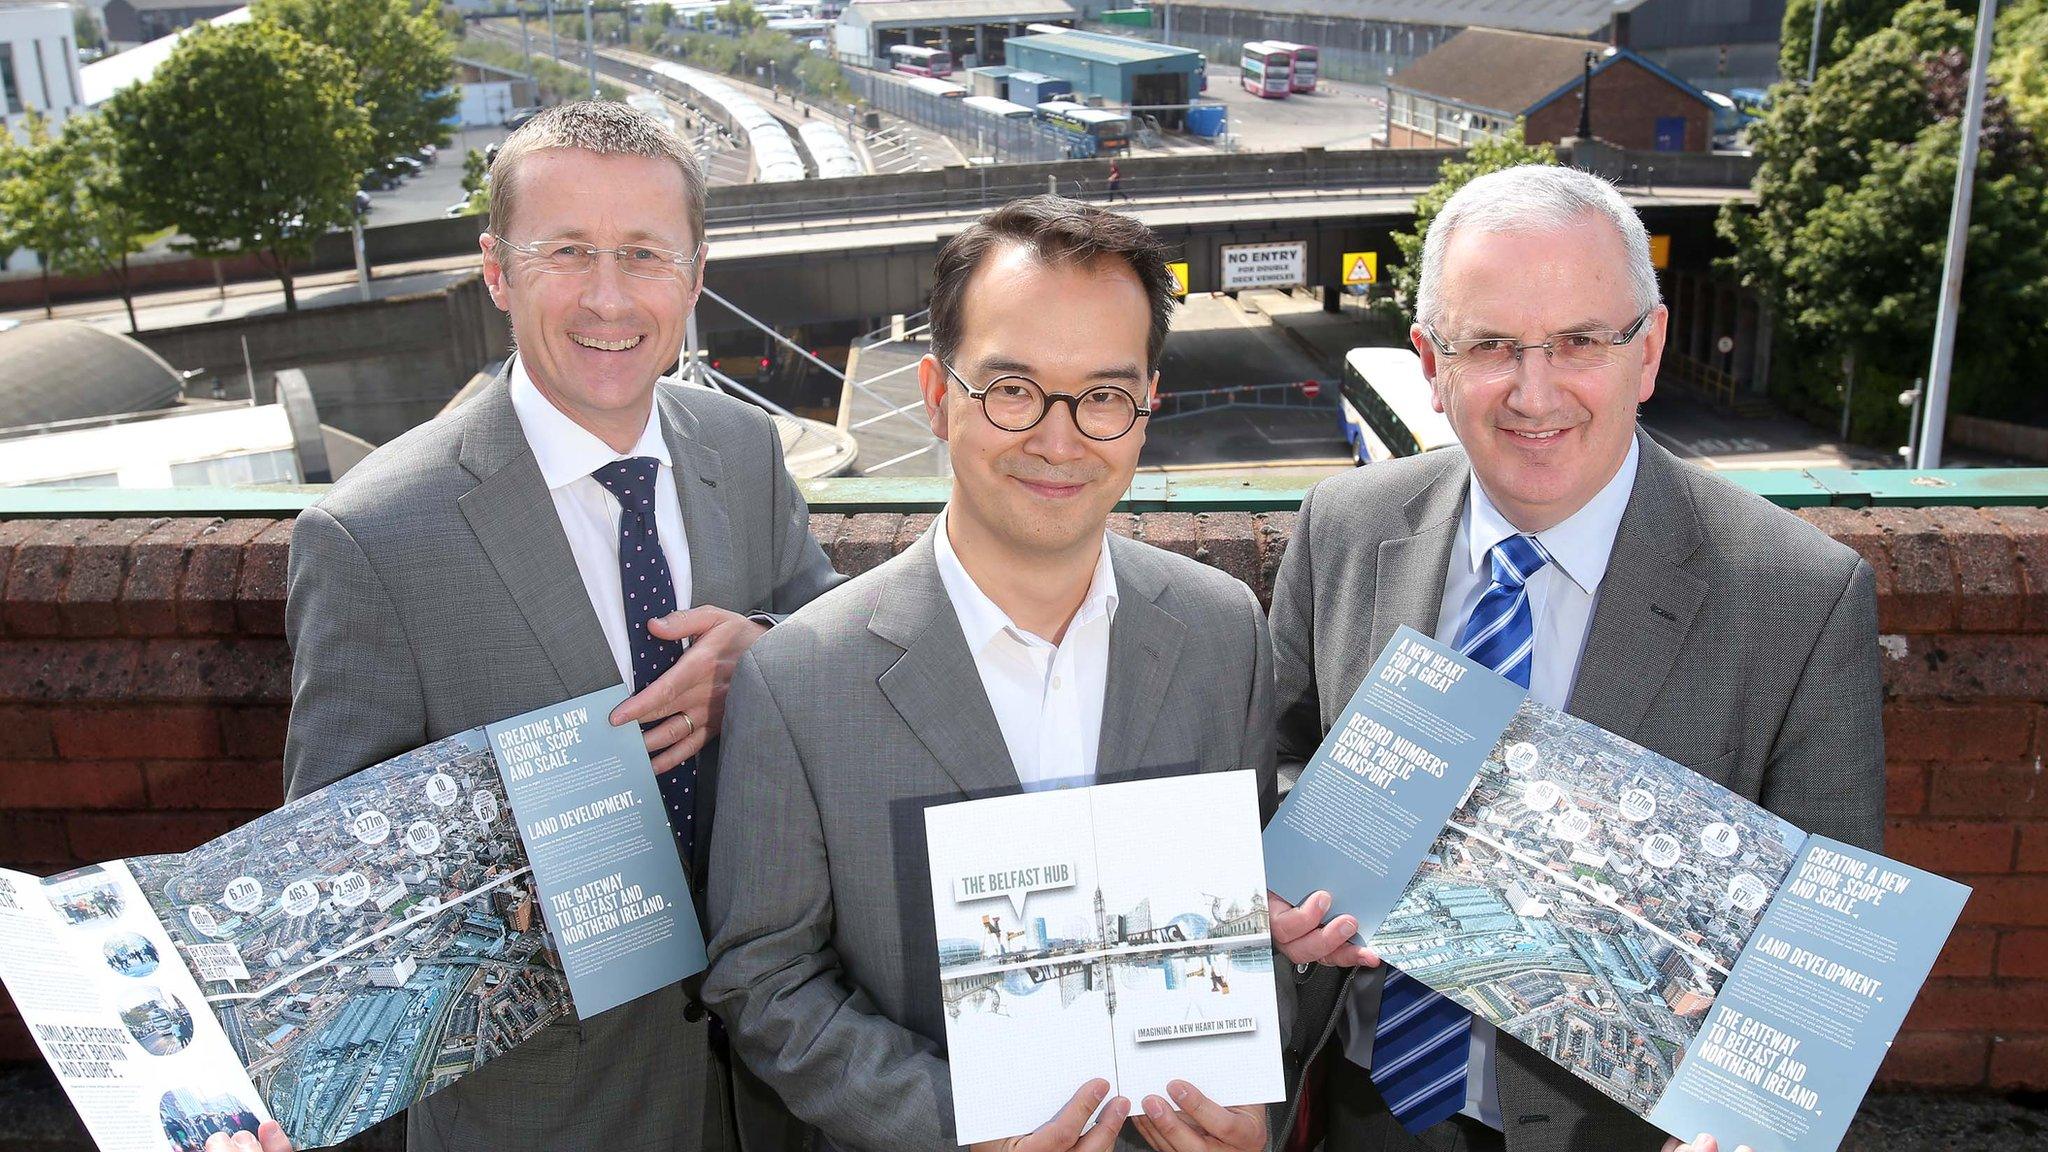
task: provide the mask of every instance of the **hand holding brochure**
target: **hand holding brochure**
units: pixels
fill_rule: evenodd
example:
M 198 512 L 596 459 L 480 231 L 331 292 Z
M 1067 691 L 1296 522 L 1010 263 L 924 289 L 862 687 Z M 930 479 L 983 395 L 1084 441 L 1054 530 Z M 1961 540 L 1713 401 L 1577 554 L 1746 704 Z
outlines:
M 605 719 L 626 691 L 617 687 L 456 735 L 356 773 L 188 853 L 113 861 L 46 879 L 0 870 L 0 976 L 96 1142 L 107 1152 L 197 1151 L 212 1132 L 246 1130 L 274 1116 L 301 1149 L 339 1143 L 525 1041 L 571 1010 L 590 1016 L 703 969 L 705 948 L 638 728 L 612 728 Z
M 1408 628 L 1400 629 L 1268 827 L 1265 851 L 1274 892 L 1296 902 L 1323 888 L 1383 959 L 1453 999 L 1674 1136 L 1713 1132 L 1724 1146 L 1788 1152 L 1836 1148 L 1970 891 L 1964 885 L 1801 830 L 1687 768 L 1530 699 L 1522 688 Z
M 929 808 L 925 813 L 957 1139 L 962 1144 L 1026 1134 L 1051 1119 L 1082 1085 L 1098 1076 L 1135 1103 L 1183 1078 L 1224 1106 L 1272 1102 L 1285 1095 L 1254 773 L 1239 771 L 1006 796 Z

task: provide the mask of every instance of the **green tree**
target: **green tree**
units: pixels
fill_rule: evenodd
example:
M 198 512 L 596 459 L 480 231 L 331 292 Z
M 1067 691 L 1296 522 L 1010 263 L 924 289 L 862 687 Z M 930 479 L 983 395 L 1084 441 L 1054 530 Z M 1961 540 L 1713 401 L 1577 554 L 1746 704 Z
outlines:
M 0 132 L 0 254 L 22 248 L 38 255 L 46 316 L 54 316 L 50 291 L 50 275 L 60 259 L 59 252 L 70 242 L 69 203 L 59 161 L 60 143 L 49 133 L 47 121 L 38 113 L 30 110 L 24 122 L 24 139 L 18 142 L 11 133 Z
M 767 19 L 755 7 L 751 0 L 727 0 L 712 11 L 722 25 L 738 33 L 754 31 L 766 27 Z
M 2038 139 L 2048 138 L 2048 0 L 2018 0 L 2001 13 L 1997 50 L 1991 69 L 2012 107 L 2014 118 Z
M 483 150 L 471 147 L 465 156 L 462 186 L 468 197 L 468 203 L 463 214 L 470 215 L 481 213 L 488 210 L 489 178 L 489 163 Z
M 1718 226 L 1735 250 L 1727 265 L 1770 306 L 1779 324 L 1774 386 L 1781 400 L 1815 418 L 1831 417 L 1853 391 L 1852 436 L 1871 443 L 1898 443 L 1905 416 L 1891 398 L 1924 370 L 1931 344 L 1960 137 L 1973 21 L 1936 0 L 1914 0 L 1820 71 L 1811 89 L 1782 84 L 1769 114 L 1750 130 L 1759 162 L 1754 210 L 1730 203 Z M 1995 88 L 1987 102 L 1970 229 L 1951 397 L 1953 410 L 2021 418 L 2038 414 L 2039 401 L 2019 382 L 2024 368 L 2048 354 L 2048 218 L 2041 189 L 2048 178 L 2036 140 Z
M 1824 7 L 1819 64 L 1824 67 L 1845 57 L 1863 40 L 1887 26 L 1907 0 L 1818 0 Z M 1787 80 L 1804 79 L 1809 61 L 1816 0 L 1789 0 L 1781 26 L 1780 74 Z
M 254 251 L 280 278 L 288 310 L 297 308 L 290 262 L 309 255 L 317 236 L 352 222 L 358 175 L 373 155 L 369 112 L 356 102 L 352 66 L 340 54 L 266 20 L 200 30 L 187 35 L 149 81 L 124 90 L 108 102 L 106 114 L 114 130 L 119 167 L 148 225 L 176 225 L 190 239 L 180 246 L 207 257 Z
M 368 111 L 374 140 L 373 157 L 378 162 L 418 151 L 424 144 L 444 144 L 449 138 L 447 123 L 458 111 L 460 96 L 454 89 L 453 41 L 439 20 L 439 5 L 423 7 L 410 0 L 257 0 L 256 16 L 290 29 L 311 42 L 336 50 L 352 65 L 357 102 Z
M 1453 194 L 1480 175 L 1527 164 L 1555 165 L 1560 162 L 1553 147 L 1547 143 L 1531 145 L 1525 142 L 1523 126 L 1519 123 L 1502 134 L 1475 142 L 1462 159 L 1447 159 L 1441 166 L 1438 181 L 1415 200 L 1416 221 L 1413 230 L 1393 232 L 1392 238 L 1403 259 L 1386 270 L 1391 295 L 1377 304 L 1383 315 L 1411 322 L 1420 275 L 1423 244 L 1431 221 Z

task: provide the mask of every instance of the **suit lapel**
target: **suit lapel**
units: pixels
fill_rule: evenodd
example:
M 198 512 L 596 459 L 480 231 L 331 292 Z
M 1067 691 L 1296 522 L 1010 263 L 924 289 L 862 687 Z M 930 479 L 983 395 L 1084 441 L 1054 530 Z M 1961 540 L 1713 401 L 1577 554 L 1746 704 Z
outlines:
M 1401 626 L 1406 625 L 1425 635 L 1434 635 L 1441 606 L 1444 583 L 1468 485 L 1469 465 L 1462 464 L 1448 469 L 1410 499 L 1404 508 L 1412 534 L 1383 541 L 1378 551 L 1370 650 L 1352 655 L 1360 670 L 1352 682 L 1356 684 Z
M 480 481 L 457 502 L 469 526 L 554 667 L 568 695 L 579 695 L 619 683 L 619 674 L 571 552 L 550 494 L 510 402 L 508 376 L 504 374 L 471 402 L 460 452 L 461 464 Z
M 905 650 L 901 658 L 877 680 L 881 691 L 938 763 L 970 799 L 1016 792 L 1021 784 L 975 664 L 939 576 L 929 529 L 901 556 L 886 564 L 870 631 Z
M 1141 548 L 1112 535 L 1108 540 L 1120 600 L 1111 631 L 1096 772 L 1097 780 L 1108 781 L 1143 778 L 1147 768 L 1139 762 L 1164 701 L 1181 653 L 1186 626 L 1156 603 L 1165 586 L 1162 575 Z
M 691 593 L 689 606 L 712 605 L 745 612 L 751 605 L 740 603 L 735 579 L 735 553 L 727 505 L 718 488 L 724 477 L 720 453 L 698 438 L 699 426 L 681 399 L 666 385 L 656 386 L 657 403 L 662 416 L 662 433 L 670 454 L 690 556 Z
M 1698 523 L 1682 473 L 1683 464 L 1645 436 L 1639 435 L 1640 457 L 1635 485 L 1621 520 L 1609 564 L 1601 583 L 1567 712 L 1625 738 L 1633 738 L 1649 706 L 1669 674 L 1692 621 L 1706 595 L 1706 583 L 1683 566 L 1700 544 Z

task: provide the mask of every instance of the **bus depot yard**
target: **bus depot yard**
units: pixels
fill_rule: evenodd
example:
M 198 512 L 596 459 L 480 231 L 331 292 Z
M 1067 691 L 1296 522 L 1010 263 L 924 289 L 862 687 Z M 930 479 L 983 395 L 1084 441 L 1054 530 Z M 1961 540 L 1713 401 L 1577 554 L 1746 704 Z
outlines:
M 1207 149 L 1290 150 L 1303 147 L 1356 148 L 1373 147 L 1385 124 L 1385 90 L 1378 86 L 1335 82 L 1319 77 L 1315 46 L 1265 41 L 1247 43 L 1237 61 L 1229 64 L 1207 61 L 1194 50 L 1124 36 L 1031 25 L 1031 34 L 1006 41 L 1004 66 L 967 67 L 941 46 L 898 44 L 887 49 L 886 72 L 892 80 L 932 99 L 963 99 L 973 114 L 964 123 L 1033 120 L 1073 157 L 1167 154 Z

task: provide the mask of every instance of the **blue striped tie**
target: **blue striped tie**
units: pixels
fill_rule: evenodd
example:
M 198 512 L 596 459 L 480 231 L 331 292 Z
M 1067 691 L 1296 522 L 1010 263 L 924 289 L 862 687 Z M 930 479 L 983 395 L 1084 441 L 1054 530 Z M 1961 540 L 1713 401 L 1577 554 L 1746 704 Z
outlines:
M 1419 1133 L 1460 1111 L 1467 1096 L 1467 1069 L 1472 1018 L 1469 1011 L 1400 971 L 1390 971 L 1382 993 L 1374 1040 L 1371 1077 L 1395 1119 L 1410 1133 Z M 1455 648 L 1527 689 L 1533 664 L 1533 624 L 1526 583 L 1548 560 L 1533 537 L 1519 535 L 1506 538 L 1490 551 L 1492 581 L 1457 637 Z

